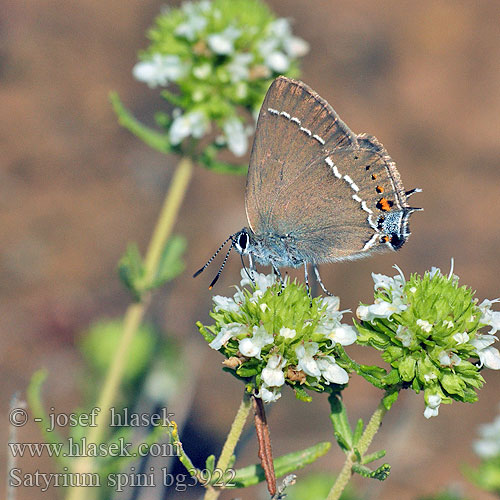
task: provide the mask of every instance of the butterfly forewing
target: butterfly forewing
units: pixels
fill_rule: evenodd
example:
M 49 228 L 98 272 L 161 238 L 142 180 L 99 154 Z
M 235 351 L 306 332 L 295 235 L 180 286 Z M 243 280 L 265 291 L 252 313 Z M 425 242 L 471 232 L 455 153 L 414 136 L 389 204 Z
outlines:
M 362 134 L 357 136 L 342 122 L 330 105 L 304 84 L 281 77 L 270 87 L 260 113 L 247 181 L 246 208 L 250 226 L 256 234 L 290 235 L 298 252 L 306 261 L 318 263 L 355 258 L 377 251 L 401 245 L 407 235 L 407 219 L 411 210 L 407 204 L 405 193 L 396 168 L 383 146 L 373 137 Z
M 326 151 L 332 151 L 340 147 L 348 147 L 356 144 L 356 137 L 341 120 L 330 105 L 303 83 L 281 77 L 275 80 L 268 91 L 260 112 L 251 156 L 246 189 L 246 208 L 249 224 L 253 231 L 258 232 L 268 229 L 273 205 L 280 192 L 290 184 L 310 165 L 319 157 L 324 156 Z

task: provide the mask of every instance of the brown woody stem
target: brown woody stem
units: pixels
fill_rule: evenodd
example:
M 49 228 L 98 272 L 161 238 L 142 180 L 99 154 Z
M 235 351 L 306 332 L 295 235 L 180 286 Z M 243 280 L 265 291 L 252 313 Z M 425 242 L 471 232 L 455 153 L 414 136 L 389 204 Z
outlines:
M 269 430 L 265 413 L 264 406 L 262 399 L 252 395 L 252 402 L 254 410 L 254 418 L 257 437 L 259 445 L 259 450 L 258 455 L 260 459 L 262 467 L 264 471 L 268 489 L 271 496 L 276 495 L 276 479 L 272 455 L 272 450 Z

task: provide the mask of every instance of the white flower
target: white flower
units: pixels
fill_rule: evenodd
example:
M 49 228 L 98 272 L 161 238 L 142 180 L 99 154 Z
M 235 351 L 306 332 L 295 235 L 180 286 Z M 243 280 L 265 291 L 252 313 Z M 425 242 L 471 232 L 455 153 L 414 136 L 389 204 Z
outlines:
M 460 364 L 461 363 L 461 359 L 457 354 L 452 352 L 453 351 L 446 352 L 448 351 L 441 351 L 438 357 L 441 366 L 456 366 Z
M 309 52 L 310 48 L 309 44 L 304 40 L 300 38 L 295 36 L 291 36 L 284 41 L 283 46 L 289 57 L 294 58 L 301 57 L 305 56 Z
M 286 363 L 286 359 L 281 356 L 275 354 L 269 358 L 266 367 L 262 371 L 261 376 L 264 383 L 267 387 L 278 387 L 282 386 L 285 382 L 285 377 L 282 369 Z
M 341 367 L 336 363 L 335 359 L 331 356 L 325 356 L 317 359 L 317 365 L 323 377 L 328 383 L 343 384 L 347 384 L 349 379 L 348 373 Z
M 493 422 L 489 424 L 484 424 L 479 426 L 479 434 L 481 439 L 474 442 L 473 445 L 474 451 L 482 458 L 486 459 L 495 457 L 500 455 L 500 416 L 497 416 Z
M 212 298 L 215 305 L 215 313 L 221 310 L 231 312 L 239 312 L 239 305 L 231 298 L 223 296 L 217 295 Z
M 207 20 L 205 16 L 195 12 L 188 16 L 187 20 L 183 23 L 179 24 L 175 30 L 175 35 L 185 38 L 190 41 L 194 41 L 199 33 L 204 30 L 207 24 Z
M 460 345 L 468 342 L 469 340 L 469 336 L 467 332 L 462 332 L 464 333 L 457 333 L 453 335 L 453 339 L 457 342 L 457 345 Z
M 421 329 L 427 333 L 431 333 L 430 332 L 432 329 L 432 324 L 425 320 L 419 319 L 417 319 L 416 323 Z
M 246 81 L 249 77 L 249 65 L 253 60 L 254 56 L 250 53 L 238 53 L 234 55 L 231 61 L 227 66 L 227 70 L 228 70 L 230 74 L 231 82 L 234 83 L 241 81 Z
M 500 370 L 500 354 L 497 348 L 492 347 L 488 347 L 481 350 L 477 350 L 478 355 L 480 360 L 480 366 L 484 365 L 485 367 L 496 370 Z
M 448 279 L 452 279 L 454 283 L 458 283 L 459 279 L 458 275 L 453 274 L 454 266 L 454 260 L 455 259 L 451 258 L 450 270 L 448 275 Z M 439 268 L 432 266 L 429 272 L 430 279 L 432 280 L 435 276 L 439 277 L 443 276 L 441 271 L 440 268 Z
M 244 325 L 237 323 L 230 323 L 222 326 L 220 331 L 212 342 L 209 343 L 209 346 L 213 349 L 218 350 L 224 345 L 232 338 L 238 335 L 243 334 L 248 332 L 248 327 Z
M 300 38 L 292 35 L 290 24 L 287 18 L 279 18 L 268 25 L 268 35 L 261 40 L 258 45 L 258 51 L 264 59 L 265 65 L 273 71 L 277 73 L 282 73 L 288 71 L 290 64 L 290 59 L 303 56 L 309 51 L 309 44 Z
M 212 70 L 212 68 L 210 64 L 209 63 L 205 63 L 200 65 L 193 68 L 193 75 L 197 78 L 201 80 L 205 80 L 210 74 Z
M 374 282 L 374 290 L 385 289 L 391 293 L 393 300 L 396 296 L 402 299 L 403 297 L 403 290 L 406 283 L 405 278 L 400 268 L 396 266 L 393 267 L 400 273 L 392 278 L 383 274 L 372 273 L 372 277 Z
M 439 268 L 432 266 L 429 272 L 430 277 L 431 279 L 435 277 L 433 276 L 442 276 L 442 274 L 440 268 Z
M 413 341 L 414 335 L 408 328 L 401 325 L 399 325 L 396 332 L 395 338 L 396 338 L 401 341 L 402 345 L 405 347 L 409 347 Z
M 138 62 L 133 69 L 133 74 L 136 79 L 147 83 L 149 87 L 167 86 L 169 82 L 176 81 L 184 76 L 187 70 L 186 66 L 177 55 L 168 55 L 154 54 L 151 59 Z
M 397 266 L 393 266 L 399 271 L 399 275 L 392 277 L 380 274 L 372 273 L 372 277 L 374 282 L 374 290 L 377 291 L 381 289 L 386 290 L 390 297 L 391 301 L 384 300 L 380 298 L 376 299 L 373 305 L 363 305 L 359 306 L 356 312 L 358 318 L 367 321 L 371 321 L 376 318 L 390 318 L 393 314 L 402 312 L 407 309 L 406 298 L 404 292 L 404 287 L 406 282 L 402 272 Z
M 282 327 L 279 332 L 279 335 L 284 338 L 289 339 L 291 339 L 295 337 L 296 335 L 296 331 L 293 329 Z
M 500 302 L 499 298 L 492 300 L 486 299 L 478 306 L 481 311 L 482 315 L 480 319 L 481 323 L 491 326 L 490 334 L 493 334 L 500 330 L 500 312 L 490 310 L 493 303 Z
M 289 69 L 290 63 L 289 59 L 286 54 L 280 51 L 273 51 L 265 56 L 265 64 L 272 70 L 277 73 L 284 73 Z
M 500 369 L 500 355 L 499 350 L 495 348 L 490 346 L 498 339 L 493 335 L 487 334 L 484 335 L 480 334 L 476 334 L 476 337 L 472 340 L 470 342 L 476 349 L 480 362 L 480 366 L 484 366 L 491 369 L 498 370 Z
M 394 314 L 404 311 L 408 306 L 399 300 L 395 300 L 391 303 L 381 299 L 376 299 L 374 304 L 368 306 L 360 305 L 357 309 L 356 314 L 360 320 L 371 321 L 376 318 L 388 318 Z
M 209 123 L 204 113 L 197 111 L 193 111 L 182 115 L 177 116 L 172 123 L 169 132 L 169 138 L 172 145 L 180 144 L 184 139 L 190 136 L 196 138 L 200 138 L 208 131 Z
M 268 333 L 264 327 L 260 326 L 253 326 L 253 336 L 249 338 L 242 339 L 239 343 L 239 349 L 242 355 L 249 357 L 256 357 L 257 359 L 261 359 L 261 349 L 266 345 L 272 343 L 274 339 L 273 336 Z
M 269 387 L 262 383 L 260 390 L 255 396 L 261 398 L 264 403 L 269 403 L 277 401 L 281 396 L 281 391 L 280 387 Z
M 234 52 L 234 41 L 241 35 L 241 31 L 233 26 L 228 26 L 223 32 L 219 33 L 212 34 L 207 37 L 207 41 L 208 45 L 213 52 L 220 55 L 226 55 L 230 54 Z
M 330 296 L 326 297 L 322 297 L 322 306 L 326 306 L 325 312 L 329 314 L 335 313 L 335 312 L 339 311 L 340 304 L 340 300 L 339 297 L 335 296 Z
M 273 274 L 266 275 L 262 273 L 254 272 L 252 274 L 256 284 L 257 290 L 261 292 L 261 295 L 271 286 L 276 282 L 276 276 Z M 247 285 L 252 285 L 252 282 L 248 276 L 246 271 L 243 268 L 240 273 L 242 278 L 240 282 L 240 286 L 243 287 Z
M 443 325 L 447 327 L 449 330 L 449 328 L 453 328 L 454 326 L 454 325 L 453 321 L 449 320 L 444 320 L 443 323 Z
M 290 36 L 291 34 L 291 28 L 289 19 L 285 18 L 278 18 L 271 22 L 268 28 L 270 32 L 276 39 L 281 40 Z
M 341 324 L 340 326 L 334 327 L 327 337 L 333 340 L 333 342 L 337 343 L 343 346 L 351 345 L 356 341 L 357 337 L 357 330 L 353 327 L 349 325 Z
M 476 334 L 475 338 L 470 342 L 477 350 L 481 350 L 486 348 L 491 345 L 497 340 L 498 340 L 496 336 L 488 334 Z
M 229 150 L 236 156 L 243 156 L 247 152 L 248 146 L 248 137 L 243 123 L 235 117 L 232 117 L 225 121 L 223 128 Z
M 437 416 L 439 412 L 439 407 L 441 403 L 442 399 L 440 395 L 434 394 L 436 395 L 430 395 L 426 398 L 427 400 L 427 405 L 424 412 L 424 417 L 428 419 L 432 417 Z
M 298 358 L 298 362 L 297 366 L 298 370 L 301 370 L 308 375 L 315 377 L 320 377 L 321 371 L 317 364 L 316 360 L 314 359 L 314 355 L 318 352 L 319 348 L 318 344 L 314 342 L 307 342 L 296 347 L 295 351 Z

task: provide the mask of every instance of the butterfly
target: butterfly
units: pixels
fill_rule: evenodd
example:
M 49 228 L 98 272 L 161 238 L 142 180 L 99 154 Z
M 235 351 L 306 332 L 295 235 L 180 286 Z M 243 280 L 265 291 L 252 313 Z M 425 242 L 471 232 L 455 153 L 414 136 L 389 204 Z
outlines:
M 381 143 L 373 136 L 353 133 L 326 101 L 304 83 L 280 76 L 270 85 L 259 114 L 247 177 L 245 203 L 248 226 L 229 236 L 204 266 L 193 275 L 198 276 L 213 260 L 230 240 L 230 247 L 218 272 L 209 288 L 216 283 L 233 248 L 243 257 L 248 257 L 250 277 L 255 270 L 255 263 L 271 266 L 283 285 L 280 267 L 304 267 L 305 282 L 309 292 L 308 263 L 312 266 L 318 282 L 325 293 L 331 295 L 322 283 L 318 268 L 318 264 L 363 258 L 377 252 L 400 249 L 409 237 L 409 218 L 412 213 L 422 209 L 409 207 L 407 198 L 421 189 L 405 191 L 395 164 Z

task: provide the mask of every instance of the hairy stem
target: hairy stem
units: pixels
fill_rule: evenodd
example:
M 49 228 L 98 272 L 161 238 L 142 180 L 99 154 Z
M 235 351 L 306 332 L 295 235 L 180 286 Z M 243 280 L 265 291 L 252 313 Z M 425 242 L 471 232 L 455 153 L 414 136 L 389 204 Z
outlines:
M 241 403 L 225 442 L 220 456 L 216 465 L 216 469 L 225 472 L 228 467 L 234 452 L 237 443 L 240 437 L 249 414 L 251 407 L 250 395 L 245 392 Z M 219 496 L 221 492 L 221 488 L 216 488 L 209 486 L 206 491 L 204 498 L 204 500 L 216 500 Z M 223 475 L 223 479 L 225 479 L 225 475 Z
M 370 419 L 358 443 L 357 450 L 362 457 L 367 451 L 381 424 L 383 418 L 387 411 L 387 410 L 381 401 Z M 352 467 L 356 460 L 356 453 L 352 450 L 346 454 L 346 459 L 341 471 L 338 476 L 327 497 L 326 500 L 339 500 L 343 491 L 353 475 Z
M 150 294 L 146 294 L 140 302 L 129 305 L 124 317 L 122 337 L 112 360 L 96 404 L 100 408 L 95 427 L 91 427 L 87 439 L 87 443 L 101 443 L 105 438 L 110 408 L 114 404 L 126 366 L 131 345 L 137 331 L 141 323 L 150 301 Z M 146 284 L 152 280 L 157 272 L 162 252 L 171 233 L 192 175 L 193 164 L 190 158 L 184 157 L 179 163 L 173 176 L 170 187 L 167 193 L 152 236 L 149 244 L 144 262 Z M 79 474 L 89 472 L 94 472 L 94 463 L 92 457 L 83 457 L 76 460 L 72 472 Z M 91 489 L 83 487 L 73 487 L 68 494 L 68 500 L 89 500 L 93 495 Z

